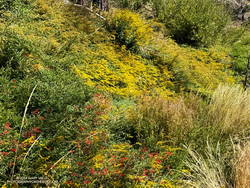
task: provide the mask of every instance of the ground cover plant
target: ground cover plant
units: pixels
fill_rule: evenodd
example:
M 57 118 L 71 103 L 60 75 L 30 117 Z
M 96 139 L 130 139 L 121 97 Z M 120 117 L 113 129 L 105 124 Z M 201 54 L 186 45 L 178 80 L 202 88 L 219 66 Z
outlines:
M 249 187 L 249 172 L 247 156 L 249 152 L 250 118 L 250 90 L 242 87 L 241 81 L 245 76 L 249 41 L 247 27 L 237 28 L 243 31 L 239 38 L 231 27 L 225 27 L 229 14 L 222 18 L 221 25 L 206 29 L 198 29 L 196 34 L 183 43 L 188 43 L 194 40 L 196 45 L 180 45 L 174 32 L 183 36 L 188 29 L 175 23 L 188 23 L 180 17 L 163 20 L 163 15 L 167 16 L 165 9 L 155 9 L 155 1 L 120 1 L 113 4 L 109 12 L 92 11 L 57 0 L 24 0 L 6 1 L 0 0 L 0 187 L 7 187 L 164 187 Z M 146 7 L 150 7 L 152 15 L 159 11 L 152 19 L 146 19 L 144 14 L 138 14 Z M 202 16 L 211 24 L 220 14 L 208 12 Z M 227 14 L 222 4 L 213 4 L 214 1 L 206 0 L 203 8 L 210 6 L 223 8 L 221 14 Z M 191 22 L 202 28 L 203 20 L 196 19 L 198 15 L 190 15 Z M 199 1 L 186 1 L 188 7 Z M 217 40 L 209 35 L 218 31 Z M 233 34 L 222 35 L 225 30 Z M 186 6 L 179 13 L 184 15 Z M 124 7 L 132 9 L 118 9 Z

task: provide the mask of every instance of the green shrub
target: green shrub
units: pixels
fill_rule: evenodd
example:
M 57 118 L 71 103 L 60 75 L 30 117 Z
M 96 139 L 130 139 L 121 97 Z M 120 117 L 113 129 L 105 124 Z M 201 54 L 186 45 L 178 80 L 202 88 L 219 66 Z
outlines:
M 213 0 L 202 0 L 204 1 L 196 0 L 154 0 L 154 4 L 156 11 L 157 16 L 161 21 L 165 23 L 167 28 L 169 29 L 170 33 L 177 42 L 183 44 L 187 44 L 197 46 L 207 46 L 213 44 L 216 39 L 220 33 L 227 24 L 229 20 L 229 16 L 223 5 L 217 3 Z
M 0 17 L 2 17 L 4 13 L 9 12 L 9 11 L 11 12 L 18 13 L 16 14 L 24 13 L 23 11 L 29 7 L 28 5 L 30 4 L 32 0 L 0 0 Z
M 30 42 L 25 40 L 17 34 L 13 32 L 9 31 L 11 32 L 4 32 L 0 39 L 1 43 L 0 50 L 0 67 L 7 67 L 11 68 L 13 72 L 19 73 L 21 74 L 24 63 L 26 61 L 26 57 L 32 50 L 32 46 Z
M 30 105 L 30 112 L 35 109 L 39 109 L 43 111 L 50 110 L 55 114 L 66 113 L 68 108 L 71 106 L 78 105 L 83 106 L 89 98 L 89 89 L 72 73 L 64 71 L 52 71 L 44 70 L 40 73 L 38 73 L 35 77 L 23 80 L 18 83 L 15 93 L 12 94 L 20 100 L 15 102 L 18 110 L 22 112 L 25 105 L 27 101 L 31 91 L 33 87 L 37 84 L 36 92 L 33 96 Z
M 114 34 L 116 42 L 120 45 L 124 45 L 128 49 L 132 51 L 137 52 L 141 46 L 146 45 L 149 41 L 151 36 L 152 30 L 147 22 L 140 17 L 140 15 L 127 10 L 118 10 L 112 15 L 111 16 L 107 24 L 109 30 Z
M 231 56 L 232 56 L 234 61 L 232 65 L 233 70 L 239 75 L 244 75 L 247 69 L 247 66 L 248 58 L 250 55 L 250 41 L 249 32 L 246 32 L 245 36 L 242 37 L 241 40 L 239 40 L 232 45 L 232 47 Z
M 0 0 L 0 12 L 2 10 L 6 10 L 4 11 L 8 10 L 12 10 L 15 6 L 15 4 L 19 1 L 15 0 Z
M 235 43 L 242 39 L 246 34 L 247 36 L 247 31 L 246 27 L 232 26 L 230 27 L 229 27 L 224 30 L 220 40 L 220 43 L 224 45 L 224 46 L 228 46 L 230 47 Z

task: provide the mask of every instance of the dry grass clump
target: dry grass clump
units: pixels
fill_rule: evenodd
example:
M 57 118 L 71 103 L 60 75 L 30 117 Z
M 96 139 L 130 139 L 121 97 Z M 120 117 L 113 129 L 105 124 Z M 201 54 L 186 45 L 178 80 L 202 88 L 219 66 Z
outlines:
M 135 109 L 131 112 L 131 117 L 136 124 L 135 127 L 140 136 L 149 137 L 155 137 L 159 139 L 170 138 L 173 140 L 178 140 L 187 134 L 189 130 L 193 127 L 193 123 L 196 112 L 196 103 L 192 103 L 186 104 L 186 102 L 183 98 L 173 99 L 167 99 L 160 97 L 154 97 L 144 96 L 140 98 Z
M 190 157 L 186 162 L 186 164 L 190 170 L 190 173 L 184 173 L 187 178 L 186 184 L 196 188 L 207 187 L 212 188 L 216 188 L 229 187 L 229 183 L 228 185 L 225 175 L 225 164 L 223 160 L 223 158 L 220 151 L 220 146 L 219 144 L 214 148 L 208 143 L 207 142 L 206 155 L 204 156 L 198 153 L 190 148 L 187 148 Z
M 239 154 L 238 154 L 235 166 L 235 187 L 238 188 L 249 188 L 250 186 L 250 140 L 244 147 L 240 148 Z
M 240 86 L 224 86 L 220 85 L 215 91 L 212 96 L 211 103 L 210 101 L 209 108 L 209 118 L 213 126 L 218 126 L 220 125 L 222 130 L 225 132 L 238 132 L 242 131 L 247 130 L 250 128 L 250 94 L 249 90 L 244 91 Z

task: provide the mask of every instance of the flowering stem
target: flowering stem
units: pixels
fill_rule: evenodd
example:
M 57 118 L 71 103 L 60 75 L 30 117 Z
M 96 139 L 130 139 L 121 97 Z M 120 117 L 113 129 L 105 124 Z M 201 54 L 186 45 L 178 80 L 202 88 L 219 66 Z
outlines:
M 22 130 L 25 123 L 26 114 L 28 109 L 28 107 L 29 105 L 34 92 L 37 86 L 36 84 L 32 91 L 30 95 L 26 105 L 25 108 L 23 116 L 20 130 L 19 134 L 19 138 L 17 143 L 16 146 L 16 150 L 15 154 L 13 167 L 11 173 L 12 174 L 11 177 L 11 181 L 13 181 L 15 170 L 16 163 L 18 150 L 19 144 L 19 143 L 21 136 Z
M 29 153 L 35 144 L 39 139 L 41 136 L 40 134 L 39 136 L 33 143 L 30 147 L 29 149 L 25 155 L 25 156 L 22 162 L 21 169 L 22 169 L 23 164 Z

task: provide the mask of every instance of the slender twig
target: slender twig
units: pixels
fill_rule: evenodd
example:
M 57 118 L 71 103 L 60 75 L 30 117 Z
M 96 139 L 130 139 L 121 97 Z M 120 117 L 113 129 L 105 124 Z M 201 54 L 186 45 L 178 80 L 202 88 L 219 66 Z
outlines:
M 30 147 L 26 154 L 25 155 L 25 156 L 22 162 L 21 169 L 23 165 L 23 164 L 27 157 L 29 153 L 35 144 L 36 142 L 37 144 L 37 142 L 41 136 L 40 134 L 39 136 L 33 143 Z
M 14 160 L 13 167 L 11 173 L 12 174 L 11 177 L 11 181 L 13 181 L 14 174 L 15 170 L 16 163 L 18 150 L 20 138 L 21 138 L 22 129 L 23 129 L 25 122 L 26 115 L 28 108 L 29 105 L 34 92 L 37 86 L 36 84 L 32 91 L 30 95 L 26 105 L 25 108 L 23 116 L 20 130 L 19 135 L 18 141 L 16 145 L 16 150 Z
M 25 109 L 24 114 L 22 120 L 21 129 L 20 130 L 19 137 L 20 137 L 23 127 L 25 123 L 26 113 L 27 113 L 28 107 L 29 105 L 34 92 L 37 86 L 37 84 L 33 89 L 30 95 L 27 103 Z
M 72 153 L 73 149 L 70 150 L 63 156 L 58 160 L 49 168 L 45 174 L 46 174 L 52 169 L 60 162 L 65 158 L 71 153 Z M 98 133 L 91 135 L 86 138 L 88 138 L 96 135 Z
M 71 153 L 72 153 L 72 150 L 69 151 L 57 161 L 49 168 L 45 174 L 46 174 L 52 169 L 61 161 Z

